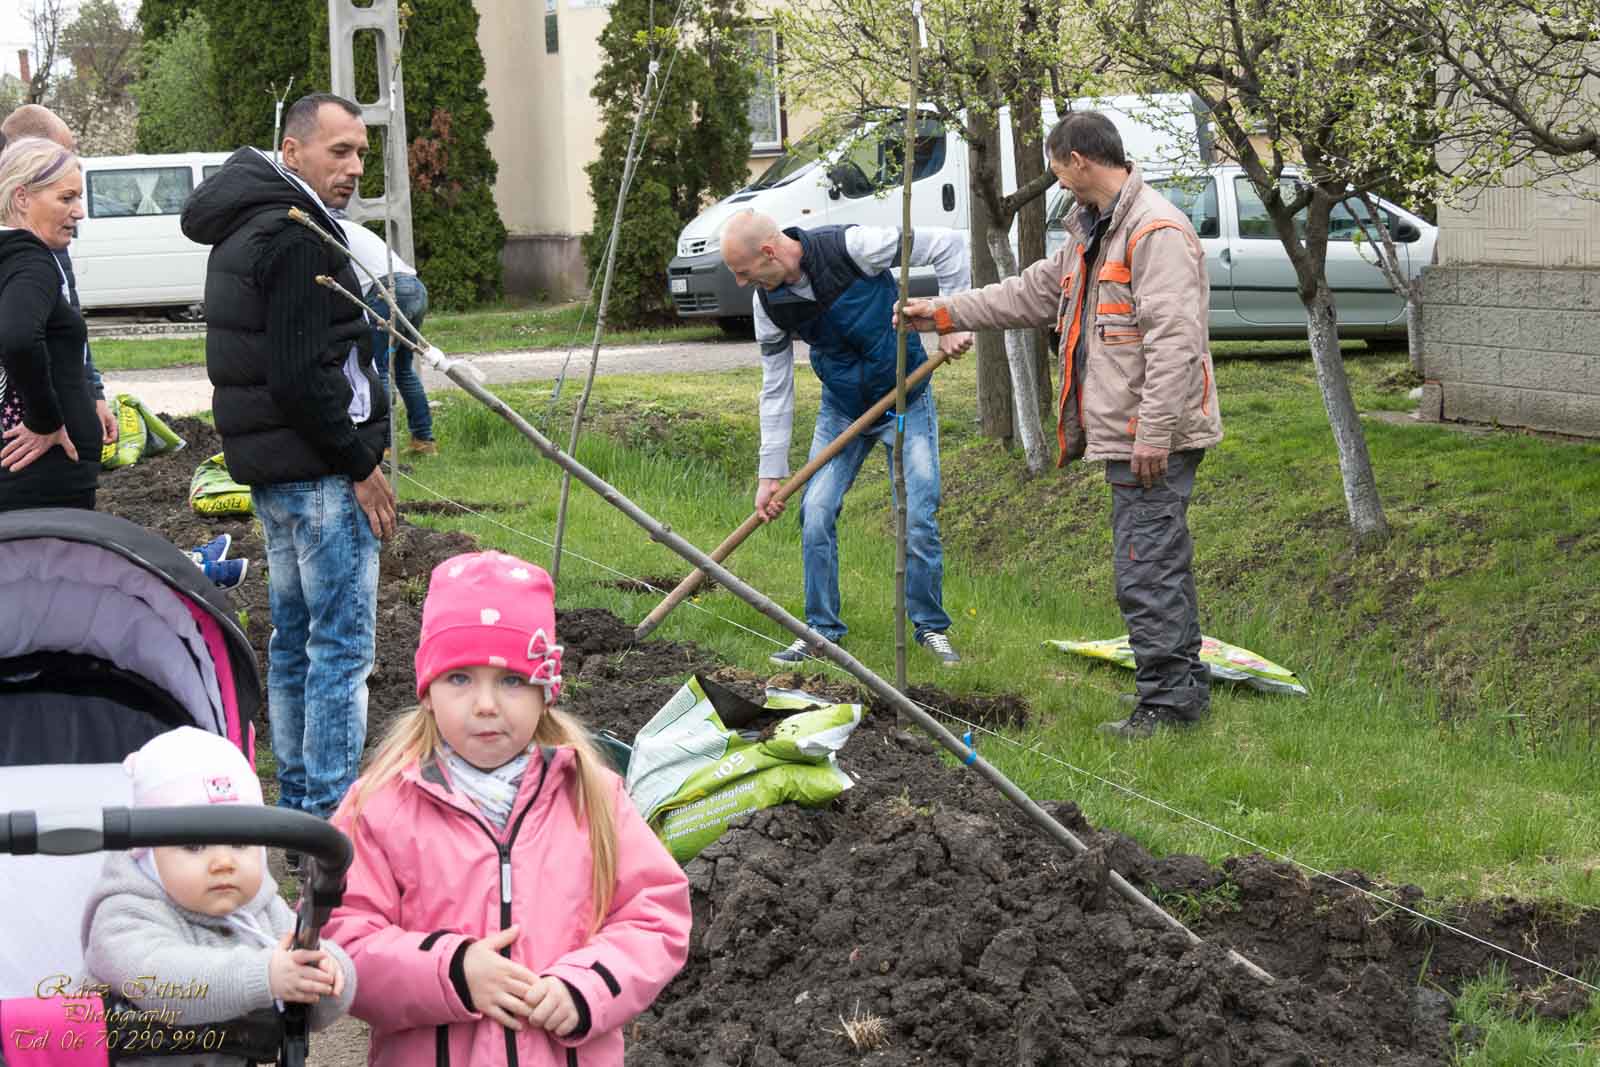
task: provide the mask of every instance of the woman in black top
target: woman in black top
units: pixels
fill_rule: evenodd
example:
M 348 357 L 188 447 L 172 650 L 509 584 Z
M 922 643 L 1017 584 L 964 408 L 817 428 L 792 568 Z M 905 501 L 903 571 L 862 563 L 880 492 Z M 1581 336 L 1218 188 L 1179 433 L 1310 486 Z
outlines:
M 100 461 L 101 433 L 84 368 L 87 331 L 81 315 L 71 306 L 65 277 L 51 250 L 68 246 L 84 213 L 82 173 L 75 153 L 43 138 L 23 138 L 10 143 L 0 157 L 0 281 L 0 432 L 0 511 L 31 507 L 93 507 Z

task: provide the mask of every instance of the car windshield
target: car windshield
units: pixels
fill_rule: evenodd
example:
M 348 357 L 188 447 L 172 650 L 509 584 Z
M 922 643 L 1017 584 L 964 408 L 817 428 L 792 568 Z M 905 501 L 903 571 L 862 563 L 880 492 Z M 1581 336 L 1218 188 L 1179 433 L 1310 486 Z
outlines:
M 785 182 L 817 161 L 821 139 L 820 130 L 803 138 L 774 160 L 770 166 L 752 183 L 747 187 L 747 191 L 773 188 Z

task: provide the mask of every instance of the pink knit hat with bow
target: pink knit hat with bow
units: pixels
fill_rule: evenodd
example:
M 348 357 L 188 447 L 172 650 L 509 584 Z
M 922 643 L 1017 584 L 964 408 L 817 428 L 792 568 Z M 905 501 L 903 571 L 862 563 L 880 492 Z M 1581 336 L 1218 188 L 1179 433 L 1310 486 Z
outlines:
M 545 688 L 547 702 L 554 703 L 560 692 L 562 647 L 555 643 L 555 618 L 552 579 L 544 569 L 510 555 L 491 551 L 454 556 L 434 567 L 423 611 L 421 636 L 415 658 L 418 699 L 422 698 L 435 678 L 452 669 L 467 666 L 490 666 L 508 669 Z

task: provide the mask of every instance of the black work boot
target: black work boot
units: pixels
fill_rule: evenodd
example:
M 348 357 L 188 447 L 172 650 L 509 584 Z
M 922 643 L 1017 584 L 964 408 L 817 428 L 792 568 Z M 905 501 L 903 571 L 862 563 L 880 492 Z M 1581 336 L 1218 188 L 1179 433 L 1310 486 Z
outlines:
M 1102 723 L 1097 729 L 1101 734 L 1127 740 L 1142 740 L 1150 738 L 1158 728 L 1187 727 L 1194 724 L 1164 709 L 1158 709 L 1147 706 L 1136 706 L 1126 719 Z

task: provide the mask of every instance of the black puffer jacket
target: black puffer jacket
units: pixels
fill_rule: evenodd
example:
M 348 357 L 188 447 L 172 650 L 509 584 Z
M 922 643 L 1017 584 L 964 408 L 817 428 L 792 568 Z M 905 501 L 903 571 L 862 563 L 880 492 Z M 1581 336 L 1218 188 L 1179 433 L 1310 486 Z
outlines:
M 62 273 L 48 247 L 27 229 L 0 230 L 0 431 L 22 422 L 35 433 L 50 434 L 65 425 L 79 457 L 75 462 L 57 445 L 19 472 L 0 471 L 0 511 L 28 507 L 89 505 L 96 487 L 102 446 L 100 427 L 85 372 L 86 329 L 81 315 L 72 307 Z
M 214 387 L 213 412 L 232 477 L 247 485 L 276 484 L 341 474 L 360 481 L 376 466 L 388 441 L 388 405 L 372 366 L 370 332 L 360 308 L 315 283 L 316 274 L 333 275 L 353 294 L 362 291 L 348 259 L 287 215 L 290 207 L 299 207 L 336 237 L 341 229 L 305 185 L 255 148 L 243 148 L 197 188 L 182 210 L 181 227 L 190 240 L 214 246 L 209 259 L 205 294 L 207 372 Z M 369 388 L 370 410 L 358 426 L 349 412 L 354 393 L 343 369 L 353 345 L 359 350 L 359 366 Z

